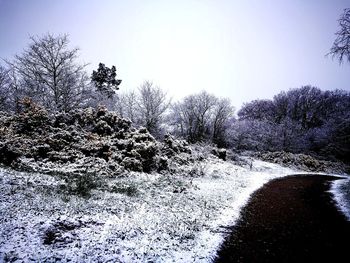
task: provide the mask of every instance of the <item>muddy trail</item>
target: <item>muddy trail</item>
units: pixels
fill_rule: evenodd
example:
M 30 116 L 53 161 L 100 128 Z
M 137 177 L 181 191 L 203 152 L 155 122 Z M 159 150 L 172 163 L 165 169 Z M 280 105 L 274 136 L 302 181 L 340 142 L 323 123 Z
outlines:
M 331 182 L 338 178 L 328 176 L 314 175 L 302 176 L 298 175 L 275 180 L 268 183 L 254 194 L 248 204 L 243 210 L 240 219 L 232 229 L 231 234 L 227 237 L 220 250 L 216 262 L 344 262 L 348 262 L 350 237 L 350 222 L 346 221 L 345 216 L 338 211 L 331 196 L 328 192 Z

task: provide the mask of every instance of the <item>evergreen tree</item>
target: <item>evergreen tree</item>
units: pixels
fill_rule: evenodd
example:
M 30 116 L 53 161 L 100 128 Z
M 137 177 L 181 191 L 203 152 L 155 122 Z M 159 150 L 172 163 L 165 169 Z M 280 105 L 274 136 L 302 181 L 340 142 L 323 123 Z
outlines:
M 116 90 L 118 90 L 122 80 L 120 80 L 116 79 L 117 74 L 116 73 L 116 69 L 114 65 L 110 68 L 106 67 L 104 63 L 99 63 L 99 66 L 96 72 L 95 69 L 92 74 L 91 79 L 94 84 L 98 90 L 100 92 L 110 98 L 112 97 Z

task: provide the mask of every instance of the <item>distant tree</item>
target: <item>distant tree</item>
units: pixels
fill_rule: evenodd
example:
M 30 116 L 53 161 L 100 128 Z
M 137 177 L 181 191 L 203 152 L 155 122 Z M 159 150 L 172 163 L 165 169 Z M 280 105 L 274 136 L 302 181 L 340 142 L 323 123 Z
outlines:
M 305 143 L 305 136 L 304 136 L 306 131 L 303 129 L 299 122 L 295 121 L 288 117 L 282 120 L 278 125 L 274 125 L 277 130 L 277 131 L 276 135 L 278 139 L 278 144 L 277 142 L 278 147 L 275 147 L 279 150 L 281 150 L 289 152 L 300 152 L 305 151 L 306 144 Z
M 280 139 L 278 136 L 278 127 L 270 122 L 257 120 L 244 119 L 234 122 L 231 127 L 228 131 L 227 139 L 229 142 L 231 147 L 236 150 L 243 150 L 266 151 L 274 151 L 280 149 Z
M 212 121 L 215 108 L 218 102 L 218 98 L 213 95 L 204 91 L 192 97 L 193 105 L 193 109 L 192 109 L 194 116 L 194 128 L 193 139 L 199 141 L 205 140 L 206 139 L 212 137 L 211 133 L 213 129 L 210 127 L 213 122 Z
M 292 120 L 300 124 L 303 129 L 309 129 L 314 127 L 318 127 L 322 125 L 321 109 L 321 105 L 323 102 L 323 93 L 319 88 L 308 85 L 309 86 L 304 86 L 298 89 L 292 89 L 287 92 L 288 102 L 288 117 Z
M 8 65 L 12 68 L 21 87 L 24 91 L 24 95 L 29 96 L 47 108 L 53 110 L 61 110 L 68 111 L 76 107 L 79 107 L 86 98 L 84 98 L 88 79 L 84 70 L 86 65 L 81 65 L 76 62 L 78 55 L 78 48 L 71 49 L 68 47 L 69 41 L 67 35 L 63 35 L 55 36 L 51 34 L 47 34 L 41 37 L 30 37 L 31 42 L 21 55 L 16 55 L 13 61 L 7 61 Z
M 185 97 L 183 101 L 176 104 L 174 106 L 172 109 L 172 115 L 179 116 L 173 119 L 180 123 L 173 123 L 176 125 L 181 127 L 181 136 L 187 139 L 191 143 L 200 141 L 207 140 L 211 137 L 211 129 L 210 125 L 212 120 L 212 114 L 214 107 L 217 102 L 217 98 L 214 96 L 204 91 L 201 93 Z
M 9 76 L 9 70 L 0 65 L 0 111 L 5 111 L 9 108 L 11 103 L 10 104 L 9 98 L 10 100 L 9 94 L 11 86 L 11 80 Z
M 110 98 L 115 94 L 115 91 L 119 89 L 119 85 L 121 84 L 122 80 L 120 80 L 116 79 L 117 74 L 116 73 L 116 68 L 117 67 L 113 66 L 110 68 L 106 67 L 104 63 L 99 63 L 99 67 L 98 67 L 97 71 L 94 70 L 91 76 L 91 80 L 95 85 L 98 91 Z
M 232 120 L 234 112 L 234 108 L 231 104 L 231 101 L 228 99 L 218 99 L 213 111 L 212 124 L 212 141 L 220 147 L 223 147 L 227 145 L 227 132 L 229 128 L 229 127 L 232 123 Z
M 286 92 L 283 91 L 273 97 L 273 101 L 275 110 L 274 116 L 275 120 L 275 122 L 279 124 L 280 123 L 288 116 L 289 100 L 288 96 L 287 96 Z
M 153 85 L 153 82 L 146 81 L 139 87 L 139 95 L 137 101 L 137 105 L 138 123 L 141 125 L 146 127 L 150 133 L 157 136 L 160 130 L 160 125 L 163 119 L 164 115 L 166 111 L 170 105 L 170 101 L 167 97 L 166 93 L 158 87 Z M 132 107 L 132 105 L 128 108 Z
M 134 125 L 139 125 L 139 121 L 138 116 L 139 115 L 138 108 L 138 98 L 139 94 L 138 94 L 134 91 L 129 91 L 131 92 L 126 92 L 119 94 L 116 98 L 114 107 L 116 112 L 118 112 L 121 117 L 130 119 L 130 121 L 132 121 Z
M 275 112 L 275 106 L 272 100 L 253 100 L 252 102 L 246 103 L 243 106 L 240 110 L 239 109 L 238 116 L 242 119 L 259 120 L 263 121 L 264 120 L 271 120 L 274 118 Z
M 280 150 L 299 153 L 301 152 L 315 154 L 315 153 L 323 155 L 329 158 L 335 158 L 345 160 L 350 152 L 350 92 L 338 90 L 332 91 L 321 91 L 319 88 L 311 86 L 304 86 L 297 89 L 292 89 L 286 92 L 282 92 L 273 97 L 273 101 L 257 100 L 245 104 L 238 113 L 239 119 L 232 127 L 229 135 L 232 146 L 238 149 L 243 149 L 263 151 Z
M 322 124 L 322 108 L 321 106 L 323 98 L 323 94 L 319 88 L 310 86 L 304 86 L 297 89 L 292 89 L 287 92 L 282 92 L 275 96 L 273 100 L 255 100 L 249 103 L 245 103 L 238 113 L 240 119 L 267 121 L 275 123 L 282 123 L 287 118 L 288 118 L 295 122 L 300 124 L 303 128 L 307 129 L 319 126 Z
M 349 63 L 350 61 L 350 8 L 346 8 L 343 13 L 338 20 L 340 29 L 335 33 L 336 37 L 332 47 L 331 48 L 329 54 L 334 58 L 338 58 L 340 64 L 346 59 Z
M 202 93 L 186 96 L 183 100 L 172 104 L 168 122 L 172 130 L 173 133 L 187 140 L 192 143 L 205 141 L 214 143 L 221 147 L 226 146 L 227 142 L 227 132 L 230 128 L 232 123 L 234 110 L 229 99 L 220 99 L 204 91 Z
M 25 88 L 22 81 L 16 73 L 14 69 L 10 67 L 11 68 L 5 68 L 4 66 L 0 66 L 0 110 L 8 112 L 19 112 L 21 108 L 20 104 L 20 100 L 27 95 L 29 95 L 29 92 L 25 92 Z
M 171 128 L 171 133 L 174 135 L 187 139 L 187 131 L 189 128 L 189 123 L 191 123 L 191 118 L 188 109 L 183 102 L 176 102 L 171 104 L 170 109 L 170 113 L 167 118 L 168 123 Z

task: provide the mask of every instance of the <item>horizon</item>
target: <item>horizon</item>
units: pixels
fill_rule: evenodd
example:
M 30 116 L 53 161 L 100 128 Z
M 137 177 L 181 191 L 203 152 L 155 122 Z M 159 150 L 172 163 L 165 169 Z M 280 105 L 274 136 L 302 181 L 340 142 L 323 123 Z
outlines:
M 169 96 L 176 100 L 188 95 L 204 90 L 219 97 L 229 97 L 237 111 L 244 103 L 257 99 L 271 99 L 280 92 L 307 85 L 315 86 L 323 90 L 331 90 L 340 89 L 349 91 L 350 69 L 348 64 L 339 65 L 338 61 L 325 56 L 330 49 L 338 29 L 338 19 L 344 8 L 349 7 L 349 1 L 313 1 L 306 3 L 299 1 L 289 1 L 284 3 L 251 1 L 244 3 L 225 1 L 179 1 L 175 3 L 168 1 L 123 1 L 49 1 L 14 1 L 0 0 L 0 58 L 11 59 L 28 46 L 30 34 L 40 36 L 49 32 L 56 35 L 68 33 L 72 47 L 80 47 L 80 60 L 89 63 L 88 69 L 89 75 L 101 62 L 108 66 L 116 65 L 118 78 L 122 80 L 119 92 L 137 89 L 144 81 L 149 80 L 168 92 Z

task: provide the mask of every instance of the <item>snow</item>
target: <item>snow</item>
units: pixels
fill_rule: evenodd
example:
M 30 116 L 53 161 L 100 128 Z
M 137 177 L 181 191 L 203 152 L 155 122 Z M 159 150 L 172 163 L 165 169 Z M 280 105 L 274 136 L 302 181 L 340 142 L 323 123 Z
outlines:
M 348 221 L 350 221 L 350 177 L 344 177 L 344 179 L 337 180 L 333 181 L 331 187 L 330 191 L 333 195 L 333 197 L 339 210 L 340 211 L 345 215 Z
M 58 191 L 66 182 L 58 177 L 35 173 L 22 173 L 0 168 L 0 261 L 26 261 L 97 262 L 211 262 L 215 257 L 217 250 L 227 234 L 227 227 L 236 223 L 242 208 L 248 201 L 252 193 L 270 180 L 292 174 L 300 174 L 301 172 L 275 164 L 249 159 L 252 164 L 244 167 L 210 156 L 197 164 L 203 175 L 188 176 L 192 166 L 187 167 L 188 173 L 167 174 L 131 172 L 126 176 L 117 178 L 106 178 L 108 189 L 93 189 L 90 198 L 85 198 Z M 130 194 L 124 189 L 135 189 Z
M 261 187 L 270 180 L 288 175 L 297 174 L 298 171 L 282 167 L 278 165 L 257 160 L 252 160 L 252 169 L 248 170 L 241 167 L 231 167 L 229 163 L 225 162 L 214 162 L 210 167 L 214 174 L 218 173 L 225 176 L 220 177 L 221 182 L 216 182 L 221 186 L 221 191 L 217 192 L 217 197 L 213 197 L 224 205 L 225 203 L 225 208 L 215 220 L 210 224 L 210 231 L 206 231 L 200 235 L 200 241 L 198 245 L 203 247 L 204 243 L 205 246 L 202 252 L 206 259 L 214 258 L 216 254 L 215 253 L 224 239 L 225 235 L 225 229 L 230 226 L 234 225 L 237 220 L 238 220 L 240 211 L 248 201 L 252 193 Z M 209 182 L 205 189 L 208 189 L 211 185 L 217 189 L 219 188 Z M 232 176 L 231 171 L 235 171 L 235 176 Z M 197 246 L 194 251 L 199 250 Z M 210 195 L 210 191 L 205 191 Z

